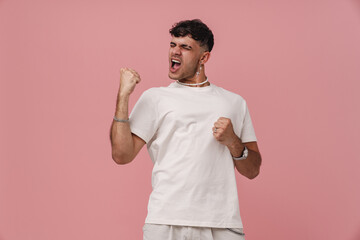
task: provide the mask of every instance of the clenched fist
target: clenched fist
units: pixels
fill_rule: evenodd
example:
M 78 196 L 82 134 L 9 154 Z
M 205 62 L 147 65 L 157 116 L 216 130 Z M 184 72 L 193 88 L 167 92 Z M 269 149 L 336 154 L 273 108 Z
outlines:
M 230 119 L 229 118 L 221 117 L 214 123 L 213 131 L 213 135 L 217 141 L 224 145 L 229 146 L 235 141 L 237 137 L 235 133 L 234 132 L 232 123 Z
M 125 94 L 129 95 L 134 91 L 136 84 L 140 82 L 141 80 L 139 75 L 135 70 L 128 68 L 121 68 L 120 71 L 120 83 L 119 94 Z

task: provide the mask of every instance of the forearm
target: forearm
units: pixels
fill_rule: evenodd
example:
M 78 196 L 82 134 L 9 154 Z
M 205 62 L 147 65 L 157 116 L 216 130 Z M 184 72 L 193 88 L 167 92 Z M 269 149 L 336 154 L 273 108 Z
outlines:
M 261 156 L 259 152 L 253 150 L 248 147 L 248 156 L 246 159 L 242 160 L 233 160 L 236 168 L 239 173 L 245 176 L 250 179 L 254 178 L 259 174 L 260 170 L 261 160 Z M 235 157 L 239 157 L 241 156 L 243 151 L 246 144 L 242 143 L 240 138 L 236 137 L 232 143 L 232 144 L 228 145 L 228 149 L 229 149 L 232 156 Z
M 120 164 L 124 164 L 130 162 L 133 157 L 133 140 L 130 128 L 129 122 L 118 122 L 114 120 L 113 121 L 111 128 L 110 136 L 112 149 L 112 157 L 114 161 Z M 115 117 L 119 119 L 128 119 L 129 115 L 128 114 L 128 110 L 129 94 L 122 94 L 118 94 L 116 109 L 115 113 Z

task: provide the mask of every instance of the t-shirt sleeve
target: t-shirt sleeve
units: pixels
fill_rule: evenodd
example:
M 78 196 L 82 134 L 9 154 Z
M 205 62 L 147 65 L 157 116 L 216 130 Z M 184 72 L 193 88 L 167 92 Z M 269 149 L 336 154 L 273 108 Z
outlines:
M 157 114 L 157 109 L 154 103 L 154 97 L 148 89 L 142 94 L 136 103 L 130 114 L 129 118 L 130 128 L 132 133 L 136 135 L 142 139 L 147 143 L 149 142 L 156 132 L 158 127 Z
M 245 114 L 244 115 L 242 127 L 240 135 L 242 142 L 252 142 L 257 141 L 257 140 L 254 129 L 251 119 L 250 115 L 246 102 L 245 103 L 245 111 L 244 109 Z

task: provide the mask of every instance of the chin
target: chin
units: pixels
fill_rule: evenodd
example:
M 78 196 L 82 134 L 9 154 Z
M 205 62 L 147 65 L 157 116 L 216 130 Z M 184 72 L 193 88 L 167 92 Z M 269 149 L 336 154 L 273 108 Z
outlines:
M 174 76 L 171 72 L 169 72 L 168 77 L 173 80 L 179 80 L 179 76 L 178 78 L 175 74 Z

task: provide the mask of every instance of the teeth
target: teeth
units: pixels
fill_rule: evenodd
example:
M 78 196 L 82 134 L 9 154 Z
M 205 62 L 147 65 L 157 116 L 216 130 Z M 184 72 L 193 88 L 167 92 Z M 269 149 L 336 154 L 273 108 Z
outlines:
M 179 63 L 181 62 L 177 60 L 172 60 L 172 62 Z

